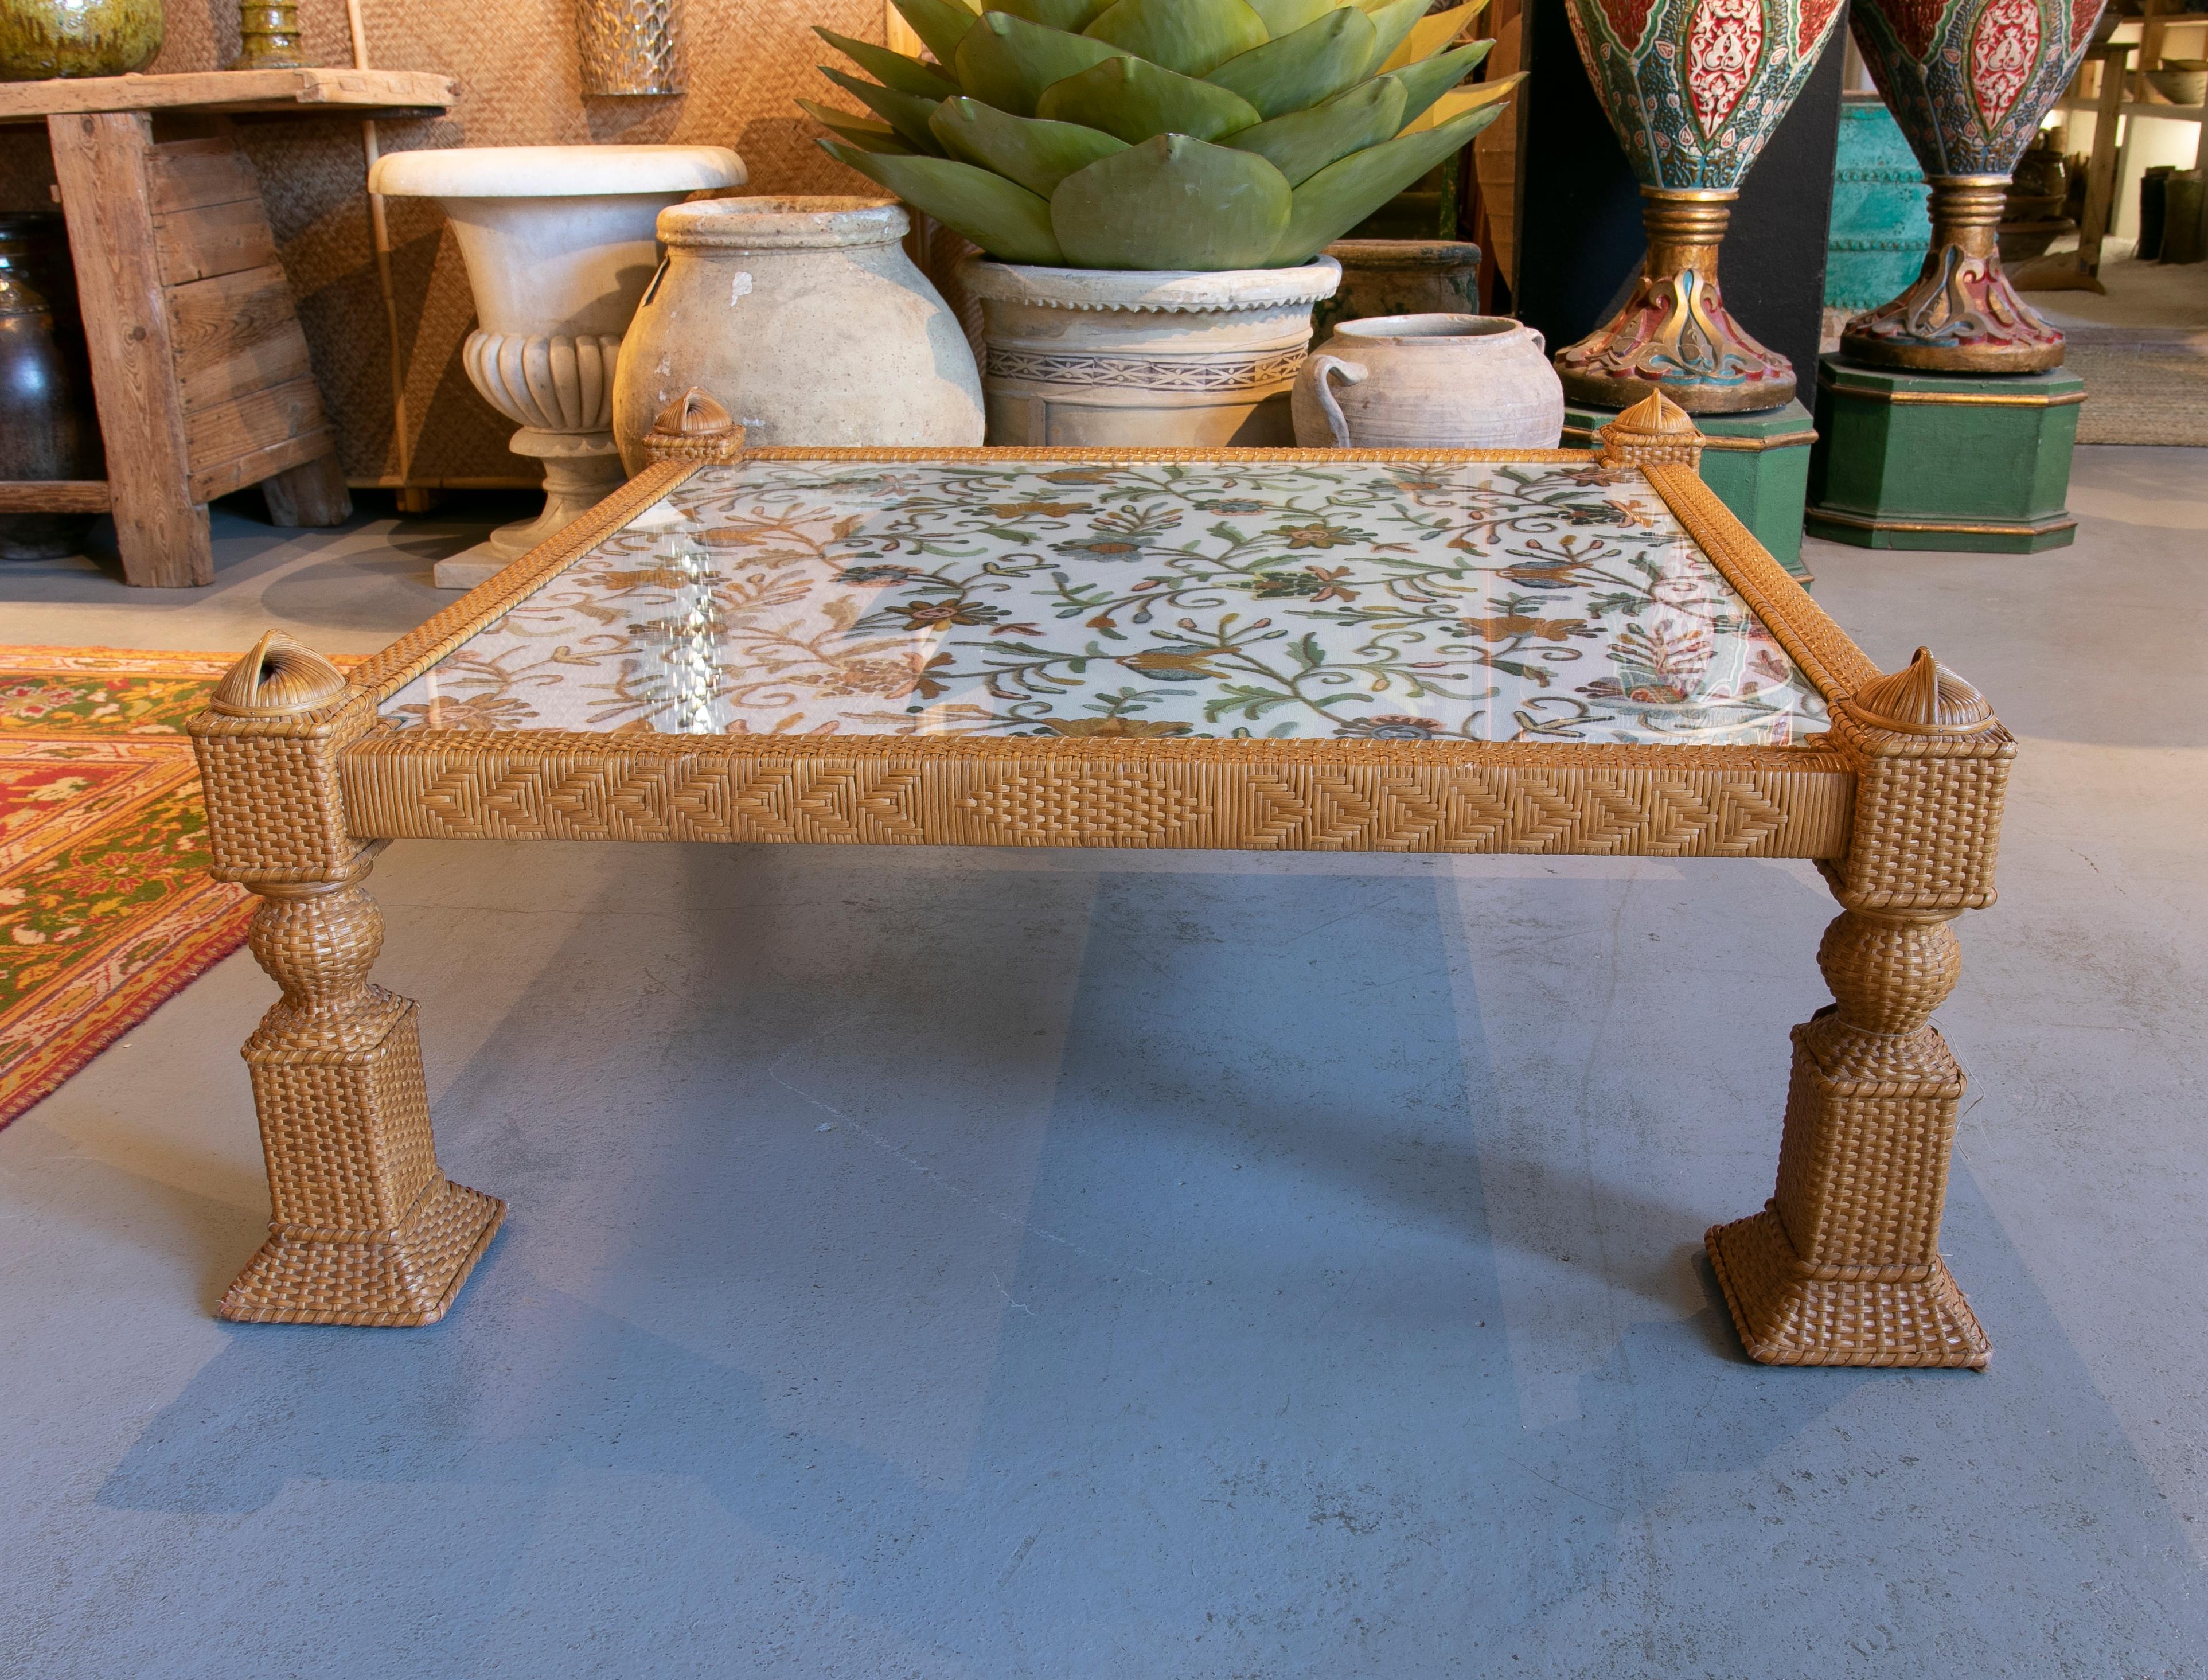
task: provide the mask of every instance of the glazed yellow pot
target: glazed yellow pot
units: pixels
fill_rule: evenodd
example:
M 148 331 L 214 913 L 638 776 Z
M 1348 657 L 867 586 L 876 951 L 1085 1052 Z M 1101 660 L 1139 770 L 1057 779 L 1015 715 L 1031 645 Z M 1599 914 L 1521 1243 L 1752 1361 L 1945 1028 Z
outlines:
M 18 81 L 118 75 L 143 69 L 157 56 L 163 40 L 163 0 L 0 0 L 0 80 Z

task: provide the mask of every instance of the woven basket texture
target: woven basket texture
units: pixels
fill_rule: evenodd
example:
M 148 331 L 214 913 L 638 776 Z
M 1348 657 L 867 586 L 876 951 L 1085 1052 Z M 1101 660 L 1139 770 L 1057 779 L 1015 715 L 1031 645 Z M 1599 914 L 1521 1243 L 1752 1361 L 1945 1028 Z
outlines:
M 380 69 L 440 71 L 458 83 L 458 103 L 438 120 L 378 123 L 382 150 L 534 144 L 684 143 L 728 145 L 741 153 L 759 194 L 873 191 L 811 144 L 817 129 L 792 103 L 799 94 L 831 103 L 840 96 L 814 67 L 830 54 L 810 30 L 814 22 L 861 39 L 883 39 L 881 0 L 684 0 L 685 96 L 635 99 L 584 97 L 572 0 L 369 0 L 363 8 L 370 63 Z M 356 482 L 396 482 L 400 454 L 393 429 L 389 346 L 369 227 L 361 125 L 353 117 L 254 120 L 238 126 L 240 141 L 258 173 L 347 477 Z M 476 395 L 459 360 L 475 314 L 464 264 L 439 208 L 429 200 L 389 200 L 387 210 L 412 438 L 411 482 L 535 483 L 538 471 L 506 449 L 513 427 Z M 236 0 L 167 0 L 165 45 L 149 74 L 224 69 L 239 51 Z M 41 127 L 0 129 L 0 210 L 50 209 L 52 174 Z M 302 0 L 298 9 L 309 63 L 345 67 L 353 61 L 343 0 Z

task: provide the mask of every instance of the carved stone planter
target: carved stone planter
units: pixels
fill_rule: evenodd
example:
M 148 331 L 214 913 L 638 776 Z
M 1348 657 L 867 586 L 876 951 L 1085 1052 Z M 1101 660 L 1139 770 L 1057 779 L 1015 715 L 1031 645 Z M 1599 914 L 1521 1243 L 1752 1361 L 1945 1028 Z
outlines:
M 466 263 L 480 322 L 462 351 L 469 377 L 487 402 L 520 427 L 508 447 L 543 462 L 547 506 L 538 517 L 499 528 L 484 545 L 438 564 L 440 586 L 468 588 L 551 536 L 618 485 L 624 475 L 611 430 L 614 381 L 622 337 L 658 262 L 653 225 L 660 211 L 693 192 L 741 183 L 747 171 L 734 152 L 715 147 L 494 147 L 393 153 L 380 159 L 370 175 L 370 190 L 393 196 L 435 196 L 445 206 Z
M 1288 446 L 1295 441 L 1288 400 L 1308 345 L 1313 305 L 1335 291 L 1341 269 L 1331 257 L 1293 268 L 1210 272 L 1089 270 L 1008 265 L 975 257 L 961 265 L 960 282 L 983 306 L 987 345 L 982 376 L 991 445 Z

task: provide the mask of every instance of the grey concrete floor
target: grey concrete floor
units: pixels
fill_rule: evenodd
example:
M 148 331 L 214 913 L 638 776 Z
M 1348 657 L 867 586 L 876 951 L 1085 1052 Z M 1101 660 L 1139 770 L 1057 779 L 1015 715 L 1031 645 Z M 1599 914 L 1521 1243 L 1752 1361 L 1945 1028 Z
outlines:
M 1822 602 L 1886 664 L 1923 642 L 1984 687 L 2022 740 L 1995 908 L 1961 923 L 1966 971 L 1941 1022 L 1971 1074 L 1945 1248 L 1997 1343 L 1989 1373 L 1767 1371 L 1743 1360 L 1698 1248 L 1705 1225 L 1760 1206 L 1773 1175 L 1791 1024 L 1824 1000 L 1812 953 L 1834 906 L 1808 868 L 1754 863 L 411 843 L 391 849 L 371 882 L 390 921 L 379 980 L 420 1000 L 444 1165 L 513 1210 L 452 1318 L 420 1332 L 225 1326 L 210 1308 L 259 1239 L 267 1209 L 239 1043 L 273 990 L 243 954 L 182 994 L 0 1138 L 0 1672 L 11 1677 L 559 1676 L 1085 1677 L 2197 1675 L 2208 1671 L 2208 1149 L 2200 1123 L 2208 921 L 2207 451 L 2091 449 L 2078 457 L 2079 544 L 2039 557 L 1873 554 L 1811 543 Z M 428 567 L 473 535 L 465 521 L 285 537 L 226 519 L 211 591 L 129 593 L 87 564 L 0 572 L 0 641 L 232 648 L 275 622 L 331 651 L 369 651 L 436 607 Z

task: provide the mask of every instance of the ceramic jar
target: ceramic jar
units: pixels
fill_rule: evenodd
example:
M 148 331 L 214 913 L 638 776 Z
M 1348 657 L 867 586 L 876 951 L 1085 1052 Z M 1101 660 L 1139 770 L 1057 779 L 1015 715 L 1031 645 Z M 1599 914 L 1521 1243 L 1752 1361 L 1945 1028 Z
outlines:
M 1477 314 L 1479 307 L 1478 274 L 1482 253 L 1478 244 L 1458 240 L 1343 239 L 1329 244 L 1324 253 L 1341 264 L 1341 278 L 1336 292 L 1314 307 L 1315 342 L 1323 341 L 1337 321 L 1387 315 Z
M 729 409 L 754 445 L 976 447 L 983 441 L 981 390 L 972 354 L 957 317 L 903 250 L 909 214 L 893 201 L 831 196 L 729 198 L 674 207 L 660 215 L 657 230 L 668 255 L 634 318 L 614 390 L 614 429 L 631 472 L 645 464 L 639 441 L 663 408 L 694 386 Z
M 97 480 L 105 473 L 88 366 L 72 298 L 53 284 L 53 256 L 41 249 L 58 230 L 59 217 L 39 214 L 0 216 L 0 481 Z M 54 558 L 80 552 L 92 515 L 34 512 L 0 514 L 0 560 Z
M 164 34 L 163 0 L 7 0 L 0 5 L 0 81 L 24 81 L 57 77 L 91 77 L 122 75 L 143 69 L 159 54 Z
M 986 349 L 982 377 L 991 445 L 1133 447 L 1281 446 L 1293 441 L 1288 396 L 1308 347 L 1313 305 L 1335 292 L 1341 270 L 1331 257 L 1291 268 L 1208 272 L 1094 270 L 1005 264 L 975 256 L 961 264 L 957 279 L 983 309 Z
M 1540 333 L 1513 320 L 1469 315 L 1425 314 L 1343 321 L 1307 362 L 1295 385 L 1293 402 L 1295 441 L 1305 447 L 1553 448 L 1559 443 L 1564 416 L 1563 391 Z

